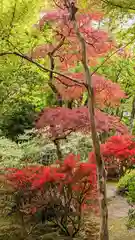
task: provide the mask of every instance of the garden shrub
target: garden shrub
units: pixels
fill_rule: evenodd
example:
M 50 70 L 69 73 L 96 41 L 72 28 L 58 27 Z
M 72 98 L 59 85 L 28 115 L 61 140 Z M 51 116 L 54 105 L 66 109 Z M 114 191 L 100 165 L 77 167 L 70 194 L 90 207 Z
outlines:
M 132 177 L 132 179 L 129 185 L 128 190 L 128 199 L 129 203 L 132 203 L 130 204 L 135 203 L 135 174 L 133 179 Z
M 48 141 L 45 137 L 40 136 L 36 135 L 31 137 L 28 133 L 26 134 L 21 136 L 18 143 L 15 142 L 9 139 L 4 137 L 0 137 L 0 167 L 20 167 L 31 164 L 39 163 L 43 163 L 48 166 L 48 163 L 52 163 L 56 158 L 56 154 L 54 154 L 56 151 L 54 144 L 49 142 Z M 52 155 L 51 153 L 52 150 Z
M 67 236 L 73 237 L 77 234 L 80 229 L 82 220 L 82 212 L 85 207 L 88 206 L 92 209 L 96 208 L 97 204 L 96 177 L 96 167 L 94 164 L 86 163 L 81 163 L 77 156 L 73 155 L 69 155 L 65 159 L 63 163 L 57 161 L 57 166 L 31 166 L 20 169 L 9 169 L 6 175 L 6 179 L 8 180 L 10 185 L 14 190 L 14 199 L 16 204 L 14 207 L 12 212 L 18 213 L 24 222 L 29 218 L 30 220 L 34 218 L 37 213 L 41 215 L 40 221 L 45 222 L 49 221 L 55 223 L 60 231 Z
M 128 214 L 128 218 L 127 225 L 128 229 L 133 228 L 135 228 L 135 206 L 134 208 L 135 200 L 135 169 L 131 170 L 128 170 L 124 176 L 119 180 L 117 188 L 117 192 L 120 194 L 124 194 L 127 198 L 128 203 L 132 206 L 131 207 L 129 210 Z
M 21 143 L 19 145 L 23 151 L 24 153 L 23 159 L 30 159 L 34 162 L 35 162 L 46 165 L 51 164 L 56 160 L 58 159 L 57 153 L 56 151 L 56 147 L 53 142 L 44 135 L 40 134 L 37 134 L 32 137 L 28 134 L 35 130 L 31 130 L 33 131 L 27 131 L 26 134 L 19 136 L 18 142 L 19 141 L 21 140 Z M 65 157 L 70 153 L 72 152 L 74 154 L 79 154 L 81 158 L 81 161 L 87 161 L 88 155 L 92 148 L 92 141 L 89 135 L 85 135 L 81 133 L 73 133 L 68 136 L 66 140 L 61 140 L 60 142 L 60 146 L 63 157 Z
M 23 152 L 21 148 L 14 142 L 9 139 L 8 139 L 4 137 L 0 137 L 0 168 L 11 167 L 18 167 L 22 165 L 21 159 L 23 156 Z
M 45 165 L 51 164 L 57 160 L 56 148 L 54 144 L 47 137 L 43 135 L 39 135 L 34 129 L 26 131 L 25 130 L 25 134 L 21 135 L 17 138 L 17 143 L 9 139 L 4 137 L 0 137 L 0 166 L 3 167 L 19 167 L 24 166 L 29 164 L 33 164 L 37 163 Z M 67 155 L 71 152 L 75 154 L 80 154 L 81 160 L 82 161 L 86 161 L 88 157 L 88 153 L 92 150 L 92 145 L 91 140 L 89 136 L 78 133 L 73 133 L 67 138 L 66 142 L 65 140 L 61 141 L 61 150 L 64 158 Z
M 56 154 L 56 149 L 53 143 L 47 137 L 47 136 L 39 134 L 33 129 L 33 130 L 28 131 L 27 130 L 25 134 L 19 136 L 18 140 L 19 144 L 19 147 L 22 149 L 23 153 L 23 160 L 29 160 L 29 162 L 33 163 L 37 163 L 47 165 L 52 163 L 57 159 Z M 33 136 L 32 134 L 33 132 Z
M 26 129 L 30 129 L 34 127 L 34 123 L 36 118 L 36 110 L 34 105 L 25 101 L 21 101 L 13 103 L 12 107 L 5 112 L 1 117 L 0 126 L 1 131 L 4 136 L 13 140 L 16 141 L 19 134 L 23 134 Z
M 134 136 L 128 135 L 114 135 L 116 136 L 111 136 L 105 143 L 100 145 L 100 147 L 103 159 L 104 159 L 105 165 L 107 172 L 107 177 L 110 178 L 119 178 L 125 174 L 126 170 L 130 168 L 130 169 L 134 167 L 135 157 L 135 140 Z M 94 162 L 95 160 L 95 156 L 94 152 L 91 152 L 90 155 L 90 160 L 92 157 Z
M 134 209 L 133 207 L 129 209 L 128 215 L 127 228 L 130 229 L 135 228 L 135 207 Z
M 85 162 L 86 160 L 87 162 L 89 152 L 91 152 L 92 148 L 92 140 L 89 134 L 88 135 L 80 133 L 74 133 L 70 134 L 67 138 L 67 141 L 63 141 L 63 144 L 61 145 L 61 149 L 64 156 L 65 156 L 71 152 L 75 154 L 79 154 L 81 159 L 81 161 Z
M 117 186 L 117 192 L 120 194 L 128 196 L 128 199 L 131 201 L 135 201 L 135 186 L 134 188 L 135 182 L 135 169 L 131 170 L 128 170 L 124 176 L 120 178 L 120 179 Z

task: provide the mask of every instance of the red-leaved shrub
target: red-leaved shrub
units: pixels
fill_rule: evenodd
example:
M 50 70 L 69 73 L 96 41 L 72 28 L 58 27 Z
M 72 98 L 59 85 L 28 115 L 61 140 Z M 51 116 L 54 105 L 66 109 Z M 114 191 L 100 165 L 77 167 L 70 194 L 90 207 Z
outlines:
M 68 155 L 62 163 L 58 161 L 56 166 L 33 166 L 27 167 L 20 169 L 8 169 L 8 174 L 7 172 L 6 177 L 10 184 L 13 188 L 16 193 L 15 197 L 16 205 L 16 211 L 18 211 L 24 216 L 30 217 L 38 212 L 42 212 L 42 220 L 50 220 L 54 222 L 65 234 L 71 236 L 75 236 L 79 230 L 82 217 L 82 212 L 83 208 L 87 206 L 92 208 L 97 207 L 97 202 L 96 173 L 96 168 L 95 164 L 87 163 L 81 163 L 78 156 Z
M 101 151 L 105 164 L 108 173 L 108 177 L 120 177 L 124 173 L 126 169 L 132 166 L 135 161 L 135 140 L 134 136 L 126 135 L 121 135 L 117 136 L 113 136 L 109 138 L 105 144 L 102 144 L 100 145 Z M 96 162 L 95 161 L 95 159 L 94 152 L 91 152 L 89 155 L 90 161 Z

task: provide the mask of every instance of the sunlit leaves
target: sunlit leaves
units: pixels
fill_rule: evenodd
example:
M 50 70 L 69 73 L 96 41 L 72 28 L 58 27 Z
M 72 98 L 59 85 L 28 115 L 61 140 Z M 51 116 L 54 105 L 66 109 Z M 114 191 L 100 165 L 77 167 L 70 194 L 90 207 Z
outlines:
M 60 64 L 63 66 L 61 67 L 66 66 L 75 65 L 79 61 L 81 61 L 81 48 L 80 43 L 79 43 L 73 28 L 73 24 L 69 21 L 69 14 L 66 10 L 62 10 L 58 9 L 56 10 L 48 11 L 44 11 L 44 13 L 39 22 L 40 23 L 36 25 L 42 30 L 43 26 L 49 23 L 51 24 L 52 28 L 52 32 L 54 36 L 55 42 L 54 40 L 54 49 L 56 44 L 55 41 L 60 41 L 63 35 L 66 39 L 63 45 L 55 52 L 54 57 L 56 57 L 58 61 L 59 60 L 58 64 L 62 63 Z M 85 39 L 87 48 L 87 52 L 89 60 L 89 64 L 91 65 L 91 61 L 93 61 L 93 58 L 97 58 L 101 55 L 106 54 L 111 47 L 112 49 L 112 42 L 108 38 L 108 34 L 105 32 L 98 29 L 93 29 L 92 26 L 92 20 L 94 20 L 98 22 L 102 18 L 102 14 L 97 13 L 93 14 L 88 12 L 89 13 L 78 13 L 77 16 L 77 20 L 79 27 L 80 31 L 83 35 Z M 36 58 L 36 54 L 37 54 L 37 58 L 39 57 L 43 57 L 44 59 L 48 53 L 46 50 L 48 49 L 48 45 L 42 45 L 33 50 L 32 57 L 34 53 L 34 58 Z
M 32 1 L 33 0 L 10 0 L 12 1 L 5 0 L 7 1 L 0 0 L 0 39 L 2 40 L 2 44 L 0 50 L 14 49 L 15 51 L 15 48 L 19 48 L 21 50 L 25 48 L 28 49 L 28 45 L 32 47 L 30 37 L 32 26 L 34 21 L 37 21 L 39 18 L 39 12 L 41 8 L 42 5 L 43 7 L 43 2 L 42 0 L 37 2 L 36 0 Z M 4 45 L 5 45 L 5 49 L 4 49 Z

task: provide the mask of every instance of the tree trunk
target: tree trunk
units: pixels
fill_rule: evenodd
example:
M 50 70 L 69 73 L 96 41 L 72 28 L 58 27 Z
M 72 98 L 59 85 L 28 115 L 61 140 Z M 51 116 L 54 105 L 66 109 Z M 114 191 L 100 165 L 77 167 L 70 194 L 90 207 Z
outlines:
M 58 160 L 62 161 L 62 152 L 61 152 L 59 140 L 54 140 L 54 143 L 56 147 L 56 149 Z
M 89 94 L 88 105 L 89 112 L 91 124 L 91 128 L 93 144 L 96 158 L 97 170 L 98 180 L 98 184 L 100 196 L 99 198 L 100 208 L 101 217 L 100 236 L 100 240 L 107 240 L 109 239 L 108 228 L 108 212 L 107 205 L 106 186 L 106 173 L 105 169 L 104 162 L 101 157 L 99 140 L 98 137 L 96 130 L 95 121 L 94 101 L 93 88 L 92 90 L 90 80 L 91 76 L 87 73 L 89 72 L 87 70 L 86 77 L 87 75 L 86 82 L 87 80 Z
M 57 98 L 58 106 L 62 107 L 63 103 L 62 98 L 58 91 L 57 90 L 57 89 L 53 83 L 53 72 L 55 66 L 54 59 L 54 55 L 56 51 L 60 49 L 63 45 L 65 40 L 65 39 L 64 35 L 61 40 L 58 44 L 53 50 L 53 51 L 48 54 L 48 55 L 50 59 L 50 68 L 52 71 L 50 71 L 49 81 L 49 85 L 54 93 L 56 94 Z
M 122 120 L 123 116 L 123 109 L 120 114 L 120 122 Z
M 99 139 L 101 144 L 106 142 L 106 141 L 108 137 L 108 132 L 103 132 L 99 134 Z
M 62 99 L 58 91 L 57 90 L 57 89 L 53 83 L 52 81 L 53 79 L 53 74 L 54 73 L 50 72 L 49 81 L 50 79 L 49 83 L 48 83 L 53 92 L 56 94 L 58 106 L 62 107 L 63 103 L 62 104 Z M 54 63 L 54 61 L 53 54 L 51 54 L 49 55 L 50 59 L 50 68 L 53 72 L 55 66 Z
M 72 101 L 68 101 L 67 106 L 69 109 L 72 109 L 73 101 L 72 99 Z
M 133 123 L 135 116 L 135 95 L 133 98 L 132 104 L 132 108 L 130 120 L 130 131 L 132 135 L 133 127 Z
M 87 87 L 88 95 L 88 108 L 91 126 L 92 138 L 94 150 L 95 152 L 97 169 L 98 181 L 99 194 L 100 194 L 99 198 L 100 210 L 101 216 L 100 235 L 100 240 L 109 240 L 108 225 L 108 212 L 107 205 L 106 186 L 106 173 L 104 165 L 104 162 L 101 157 L 99 140 L 96 129 L 95 120 L 95 114 L 94 99 L 94 95 L 92 85 L 91 76 L 89 68 L 87 62 L 86 46 L 85 41 L 83 37 L 79 31 L 79 29 L 75 20 L 73 22 L 75 31 L 78 38 L 80 42 L 82 50 L 82 62 L 84 70 Z

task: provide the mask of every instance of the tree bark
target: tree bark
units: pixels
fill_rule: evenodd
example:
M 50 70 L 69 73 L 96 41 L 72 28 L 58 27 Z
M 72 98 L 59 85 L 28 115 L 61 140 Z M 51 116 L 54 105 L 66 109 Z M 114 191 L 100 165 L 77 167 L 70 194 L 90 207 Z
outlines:
M 55 94 L 57 99 L 58 105 L 58 106 L 62 107 L 62 99 L 58 91 L 57 90 L 57 89 L 53 83 L 52 80 L 53 82 L 53 72 L 52 71 L 53 71 L 55 66 L 54 61 L 53 55 L 55 52 L 56 51 L 52 51 L 54 52 L 49 54 L 50 60 L 50 69 L 52 70 L 50 73 L 49 80 L 49 84 L 48 84 L 51 88 L 52 90 Z
M 54 143 L 56 147 L 56 149 L 58 160 L 62 161 L 62 152 L 61 152 L 59 140 L 54 140 Z
M 73 101 L 72 99 L 72 101 L 68 101 L 67 106 L 69 109 L 72 109 Z
M 99 134 L 99 140 L 101 144 L 106 142 L 106 140 L 108 137 L 108 132 L 103 132 Z
M 84 69 L 85 77 L 87 85 L 88 97 L 88 106 L 89 114 L 91 125 L 92 140 L 96 158 L 97 171 L 98 179 L 99 196 L 100 212 L 101 216 L 100 235 L 100 240 L 109 240 L 108 225 L 108 212 L 107 205 L 106 186 L 106 173 L 104 165 L 104 161 L 102 159 L 100 151 L 100 147 L 99 140 L 96 129 L 95 120 L 95 112 L 94 95 L 92 86 L 91 75 L 87 62 L 86 45 L 85 41 L 79 30 L 79 29 L 75 20 L 74 19 L 73 23 L 76 34 L 80 42 L 82 51 L 82 64 Z

